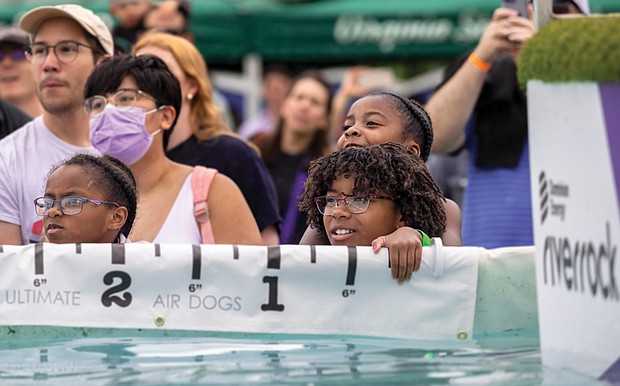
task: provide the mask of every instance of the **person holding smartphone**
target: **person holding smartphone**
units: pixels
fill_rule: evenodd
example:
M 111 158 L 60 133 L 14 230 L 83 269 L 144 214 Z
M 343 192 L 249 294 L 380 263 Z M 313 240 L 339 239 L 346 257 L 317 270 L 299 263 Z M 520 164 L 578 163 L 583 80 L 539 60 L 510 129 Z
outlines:
M 529 151 L 527 141 L 527 120 L 526 97 L 518 85 L 516 73 L 519 54 L 522 46 L 534 33 L 533 8 L 529 3 L 527 17 L 520 16 L 515 7 L 502 7 L 497 9 L 474 50 L 460 57 L 446 69 L 445 79 L 425 106 L 433 121 L 434 133 L 433 151 L 439 153 L 455 153 L 466 147 L 471 151 L 468 169 L 468 181 L 463 204 L 463 245 L 480 246 L 487 248 L 510 246 L 533 245 L 529 161 Z M 564 5 L 563 9 L 585 13 L 589 11 L 587 1 L 555 0 L 554 9 Z

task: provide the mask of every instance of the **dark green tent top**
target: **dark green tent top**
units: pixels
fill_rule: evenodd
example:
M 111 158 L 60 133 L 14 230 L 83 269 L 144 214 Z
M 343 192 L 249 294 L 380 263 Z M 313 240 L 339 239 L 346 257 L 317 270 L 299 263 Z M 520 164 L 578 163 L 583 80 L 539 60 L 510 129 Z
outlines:
M 411 57 L 446 56 L 455 55 L 473 47 L 480 37 L 494 10 L 499 4 L 500 0 L 316 0 L 312 1 L 272 0 L 190 0 L 192 17 L 191 28 L 196 38 L 196 45 L 209 61 L 239 61 L 247 54 L 254 53 L 266 60 L 315 62 L 328 61 L 357 61 L 365 59 L 379 59 Z M 59 4 L 67 1 L 0 0 L 0 22 L 9 23 L 18 14 L 42 4 Z M 620 12 L 620 0 L 590 0 L 592 12 Z M 107 12 L 108 0 L 82 0 L 81 4 L 103 14 Z
M 195 13 L 206 15 L 198 21 L 198 16 L 193 25 L 194 33 L 201 39 L 199 45 L 206 48 L 207 57 L 224 58 L 228 55 L 236 56 L 246 52 L 255 52 L 267 60 L 339 60 L 386 57 L 453 55 L 467 49 L 478 40 L 487 23 L 494 8 L 494 1 L 482 0 L 471 0 L 465 3 L 461 0 L 410 1 L 400 0 L 324 0 L 294 4 L 272 1 L 236 1 L 236 5 L 222 0 L 219 10 L 212 2 L 195 3 Z M 226 5 L 236 11 L 226 9 Z

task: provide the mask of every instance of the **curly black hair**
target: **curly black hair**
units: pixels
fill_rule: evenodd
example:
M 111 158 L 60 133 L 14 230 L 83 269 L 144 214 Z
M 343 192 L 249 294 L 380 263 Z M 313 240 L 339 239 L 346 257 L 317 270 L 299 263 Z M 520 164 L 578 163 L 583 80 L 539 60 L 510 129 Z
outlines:
M 297 207 L 307 214 L 308 224 L 311 228 L 317 228 L 324 232 L 323 216 L 319 211 L 314 202 L 315 197 L 326 195 L 333 181 L 339 176 L 354 178 L 354 187 L 353 194 L 379 194 L 389 196 L 400 209 L 403 223 L 407 226 L 424 231 L 431 237 L 442 237 L 446 226 L 446 216 L 444 206 L 444 196 L 432 177 L 422 159 L 398 143 L 386 143 L 362 148 L 358 147 L 347 148 L 317 159 L 311 164 L 301 200 Z
M 420 157 L 426 162 L 430 154 L 434 136 L 433 131 L 432 122 L 430 116 L 423 106 L 415 100 L 402 97 L 393 93 L 385 92 L 373 92 L 368 96 L 384 96 L 389 102 L 402 119 L 403 125 L 402 132 L 403 140 L 410 139 L 414 139 L 420 146 Z
M 128 237 L 134 222 L 137 210 L 138 193 L 136 181 L 129 167 L 119 160 L 113 157 L 107 156 L 98 157 L 87 154 L 77 154 L 52 168 L 48 175 L 48 179 L 59 167 L 72 165 L 83 167 L 92 177 L 98 188 L 104 192 L 106 201 L 111 201 L 116 202 L 120 205 L 126 207 L 128 211 L 128 216 L 126 221 L 119 233 Z

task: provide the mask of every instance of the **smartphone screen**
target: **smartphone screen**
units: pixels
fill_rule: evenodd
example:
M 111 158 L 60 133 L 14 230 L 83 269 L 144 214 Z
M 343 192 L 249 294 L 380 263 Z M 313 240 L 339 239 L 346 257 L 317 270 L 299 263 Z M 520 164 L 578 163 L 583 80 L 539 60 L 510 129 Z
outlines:
M 516 10 L 518 12 L 519 16 L 527 18 L 528 14 L 527 10 L 528 0 L 503 0 L 502 5 L 504 8 L 508 8 Z

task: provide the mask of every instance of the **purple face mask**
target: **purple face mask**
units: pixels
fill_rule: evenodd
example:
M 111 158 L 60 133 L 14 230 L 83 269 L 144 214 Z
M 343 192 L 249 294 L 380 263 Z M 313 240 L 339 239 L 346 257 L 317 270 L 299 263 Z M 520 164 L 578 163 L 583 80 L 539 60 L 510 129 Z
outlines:
M 104 111 L 90 119 L 90 141 L 93 147 L 103 154 L 117 158 L 127 165 L 132 165 L 142 158 L 150 147 L 154 137 L 161 129 L 152 134 L 147 131 L 145 124 L 146 115 L 159 110 L 155 109 L 148 112 L 143 109 L 134 107 L 129 110 L 120 110 L 109 103 L 104 110 Z

